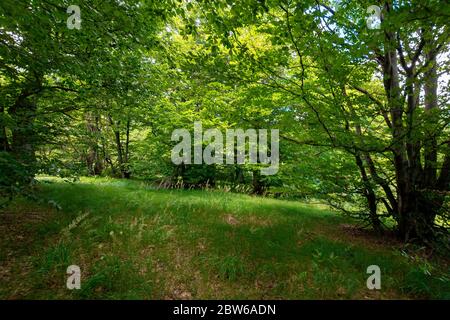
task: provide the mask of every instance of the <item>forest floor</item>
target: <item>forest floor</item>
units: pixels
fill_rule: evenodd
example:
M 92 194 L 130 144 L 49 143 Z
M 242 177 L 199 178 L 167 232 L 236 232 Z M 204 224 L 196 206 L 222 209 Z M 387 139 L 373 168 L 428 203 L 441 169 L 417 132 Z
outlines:
M 56 179 L 41 179 L 37 192 L 41 202 L 19 199 L 0 211 L 0 299 L 278 299 L 381 299 L 450 298 L 449 263 L 441 258 L 426 258 L 419 253 L 406 253 L 405 247 L 391 238 L 379 239 L 357 228 L 354 222 L 322 206 L 214 191 L 155 190 L 140 182 L 98 178 L 82 178 L 80 182 L 71 183 Z M 381 267 L 381 290 L 369 290 L 366 285 L 367 269 L 371 264 Z M 78 265 L 81 269 L 81 290 L 68 290 L 66 269 L 69 265 Z

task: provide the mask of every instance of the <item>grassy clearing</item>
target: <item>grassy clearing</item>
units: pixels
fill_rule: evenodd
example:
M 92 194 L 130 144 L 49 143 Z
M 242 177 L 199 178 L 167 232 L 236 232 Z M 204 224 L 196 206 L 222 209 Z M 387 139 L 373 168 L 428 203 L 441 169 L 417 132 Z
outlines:
M 378 241 L 365 235 L 354 235 L 341 226 L 352 224 L 349 220 L 325 209 L 293 202 L 273 200 L 221 192 L 154 190 L 138 182 L 107 179 L 93 179 L 83 178 L 79 183 L 68 183 L 53 179 L 46 179 L 39 188 L 40 197 L 45 200 L 42 205 L 19 199 L 0 213 L 0 299 L 78 299 L 83 298 L 128 299 L 373 299 L 450 298 L 449 266 L 445 261 L 430 261 L 414 256 L 401 254 L 401 246 L 391 241 Z M 372 292 L 366 288 L 366 268 L 371 264 L 379 265 L 382 272 L 382 290 Z M 80 265 L 82 273 L 81 290 L 66 290 L 66 267 L 72 264 Z

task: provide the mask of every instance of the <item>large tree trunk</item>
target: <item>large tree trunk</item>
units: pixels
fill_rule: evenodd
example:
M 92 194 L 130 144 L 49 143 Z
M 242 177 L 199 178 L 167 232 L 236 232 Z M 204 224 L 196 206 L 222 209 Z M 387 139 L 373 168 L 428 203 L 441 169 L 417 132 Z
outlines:
M 35 151 L 36 149 L 37 137 L 34 126 L 34 119 L 35 121 L 37 107 L 34 94 L 40 91 L 41 81 L 38 78 L 35 83 L 30 84 L 26 87 L 23 90 L 16 100 L 13 106 L 9 109 L 9 113 L 11 116 L 13 121 L 13 125 L 11 129 L 12 133 L 11 152 L 19 167 L 16 171 L 15 181 L 25 185 L 33 180 L 37 168 Z
M 409 67 L 404 59 L 402 45 L 396 35 L 396 30 L 385 30 L 385 55 L 383 60 L 384 82 L 392 122 L 392 149 L 396 179 L 398 203 L 395 216 L 397 221 L 399 236 L 406 241 L 414 240 L 425 241 L 431 240 L 434 235 L 434 220 L 443 203 L 443 196 L 430 190 L 439 190 L 437 183 L 437 142 L 434 130 L 432 130 L 421 137 L 421 126 L 415 119 L 419 102 L 420 78 L 415 69 L 416 60 L 412 60 Z M 437 87 L 436 52 L 433 47 L 433 36 L 427 35 L 421 40 L 426 42 L 425 47 L 430 48 L 425 57 L 429 66 L 428 71 L 424 74 L 425 84 L 425 114 L 428 115 L 426 130 L 430 130 L 433 125 L 434 114 L 437 108 Z M 406 108 L 401 94 L 397 51 L 399 52 L 400 60 L 406 76 L 405 80 Z M 390 1 L 386 1 L 385 12 L 389 13 L 391 9 Z M 424 150 L 424 167 L 422 167 L 421 151 L 422 146 Z
M 414 208 L 411 186 L 409 179 L 405 146 L 405 135 L 403 123 L 403 118 L 404 110 L 400 86 L 398 61 L 396 49 L 397 47 L 395 31 L 385 30 L 385 53 L 383 61 L 383 73 L 384 87 L 386 92 L 392 125 L 392 149 L 394 164 L 397 186 L 397 220 L 399 236 L 408 242 L 412 230 L 413 212 Z M 390 12 L 391 6 L 389 2 L 385 2 L 385 12 Z

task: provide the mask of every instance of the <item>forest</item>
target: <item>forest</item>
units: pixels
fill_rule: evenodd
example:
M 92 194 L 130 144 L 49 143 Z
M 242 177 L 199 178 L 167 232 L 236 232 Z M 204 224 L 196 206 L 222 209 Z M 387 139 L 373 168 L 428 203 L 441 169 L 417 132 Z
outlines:
M 74 299 L 95 298 L 118 299 L 392 299 L 431 298 L 450 299 L 450 54 L 450 3 L 442 0 L 125 0 L 1 0 L 0 9 L 0 299 Z M 70 264 L 81 267 L 81 289 L 70 291 L 64 286 Z M 366 284 L 368 266 L 381 266 L 382 290 L 370 290 Z

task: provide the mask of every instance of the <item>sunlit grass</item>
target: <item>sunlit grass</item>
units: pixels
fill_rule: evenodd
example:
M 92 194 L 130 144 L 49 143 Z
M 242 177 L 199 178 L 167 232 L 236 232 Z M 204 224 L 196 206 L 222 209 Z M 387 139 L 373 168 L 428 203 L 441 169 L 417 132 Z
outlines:
M 142 182 L 100 178 L 82 178 L 76 183 L 64 182 L 57 178 L 41 177 L 38 193 L 42 201 L 38 203 L 18 199 L 1 213 L 10 220 L 2 222 L 0 266 L 0 298 L 51 298 L 166 299 L 172 298 L 191 299 L 307 299 L 442 298 L 449 298 L 448 268 L 443 262 L 437 263 L 402 255 L 398 244 L 378 243 L 369 239 L 349 236 L 340 229 L 340 225 L 352 222 L 333 212 L 317 206 L 214 191 L 156 190 Z M 373 264 L 379 265 L 382 271 L 382 290 L 369 291 L 366 286 L 366 268 Z M 82 273 L 81 290 L 69 291 L 66 287 L 66 269 L 71 264 L 80 265 Z

